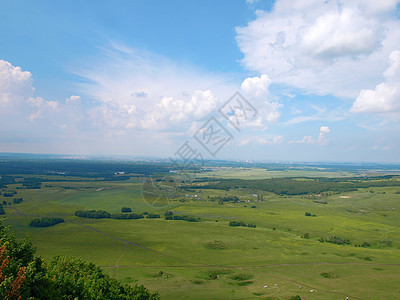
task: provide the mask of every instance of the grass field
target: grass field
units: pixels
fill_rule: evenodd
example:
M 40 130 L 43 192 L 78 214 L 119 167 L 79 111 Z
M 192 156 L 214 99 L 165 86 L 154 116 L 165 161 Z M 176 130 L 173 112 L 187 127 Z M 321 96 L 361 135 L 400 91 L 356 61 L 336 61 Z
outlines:
M 232 190 L 228 191 L 206 190 L 186 191 L 162 206 L 151 206 L 142 197 L 142 179 L 117 182 L 84 180 L 78 181 L 45 182 L 39 190 L 17 189 L 19 184 L 11 185 L 1 191 L 16 190 L 24 202 L 17 204 L 5 205 L 6 214 L 0 218 L 3 223 L 11 226 L 18 237 L 29 236 L 41 256 L 48 259 L 57 254 L 78 256 L 98 264 L 110 275 L 130 284 L 139 283 L 154 291 L 158 291 L 162 299 L 287 299 L 298 294 L 304 299 L 343 299 L 347 296 L 351 299 L 400 299 L 398 284 L 400 277 L 400 202 L 399 187 L 370 188 L 344 194 L 333 194 L 323 199 L 326 204 L 315 202 L 315 198 L 300 196 L 280 196 L 270 193 L 258 191 Z M 115 213 L 125 206 L 132 208 L 133 212 L 150 212 L 163 214 L 167 209 L 177 214 L 201 217 L 201 222 L 154 219 L 127 220 L 78 218 L 73 213 L 79 209 L 100 209 Z M 233 178 L 260 179 L 267 170 L 256 169 L 239 171 L 230 176 L 226 170 L 215 172 L 215 176 Z M 40 216 L 63 217 L 66 222 L 52 227 L 42 228 L 29 227 L 29 221 Z M 210 197 L 225 195 L 237 195 L 242 202 L 220 204 L 210 201 Z M 340 245 L 317 241 L 320 237 L 334 236 L 349 239 L 352 245 Z M 233 220 L 256 224 L 256 228 L 228 226 Z M 254 193 L 264 195 L 263 201 L 258 201 Z M 370 245 L 365 247 L 354 247 L 365 242 Z M 296 170 L 290 176 L 302 176 Z M 317 216 L 305 216 L 306 211 Z M 0 195 L 0 200 L 10 200 Z M 307 233 L 310 238 L 303 238 Z

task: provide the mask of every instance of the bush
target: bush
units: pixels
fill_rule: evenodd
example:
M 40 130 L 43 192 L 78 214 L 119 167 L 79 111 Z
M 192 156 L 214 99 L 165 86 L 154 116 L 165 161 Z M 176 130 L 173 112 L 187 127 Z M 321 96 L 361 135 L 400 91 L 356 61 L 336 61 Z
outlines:
M 123 207 L 121 210 L 122 213 L 127 213 L 132 212 L 131 208 L 127 207 Z

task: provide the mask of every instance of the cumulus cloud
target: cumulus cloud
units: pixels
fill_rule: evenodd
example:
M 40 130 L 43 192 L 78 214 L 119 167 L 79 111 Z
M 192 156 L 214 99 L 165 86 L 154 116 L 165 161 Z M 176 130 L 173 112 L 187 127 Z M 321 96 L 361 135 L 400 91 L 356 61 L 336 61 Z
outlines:
M 271 80 L 267 74 L 263 74 L 260 76 L 249 77 L 242 81 L 241 87 L 241 91 L 244 97 L 248 100 L 255 105 L 258 112 L 257 118 L 246 123 L 245 126 L 250 127 L 256 127 L 264 130 L 268 128 L 268 123 L 273 123 L 277 121 L 281 115 L 281 110 L 282 104 L 276 101 L 272 101 L 269 95 L 269 89 L 271 82 Z
M 367 89 L 363 89 L 353 104 L 351 111 L 355 113 L 374 113 L 385 114 L 398 120 L 400 119 L 400 51 L 397 50 L 392 52 L 389 57 L 389 68 L 384 73 L 385 82 L 378 84 L 374 90 Z
M 220 101 L 216 98 L 210 90 L 200 91 L 202 90 L 196 90 L 189 100 L 176 99 L 173 97 L 163 97 L 155 106 L 152 112 L 148 113 L 141 122 L 142 128 L 152 128 L 157 129 L 169 127 L 179 124 L 190 122 L 190 123 L 195 120 L 199 120 L 210 115 L 217 110 Z
M 33 81 L 31 73 L 27 71 L 22 71 L 21 67 L 15 67 L 9 62 L 0 59 L 0 103 L 1 111 L 5 111 L 7 109 L 11 109 L 18 105 L 22 103 L 33 94 L 34 90 L 32 86 Z
M 236 28 L 237 42 L 243 54 L 242 64 L 249 69 L 264 74 L 268 74 L 272 81 L 284 83 L 300 88 L 309 93 L 326 94 L 352 98 L 356 97 L 361 89 L 375 85 L 383 72 L 385 59 L 398 45 L 400 38 L 400 22 L 393 13 L 399 1 L 371 1 L 350 0 L 346 1 L 292 0 L 277 0 L 271 11 L 256 11 L 256 18 L 245 26 Z
M 19 67 L 14 66 L 9 62 L 0 59 L 0 128 L 8 128 L 7 132 L 0 132 L 3 136 L 3 139 L 8 139 L 7 134 L 10 136 L 25 136 L 25 140 L 42 139 L 44 135 L 49 138 L 57 132 L 57 128 L 63 130 L 70 129 L 75 127 L 75 122 L 85 119 L 84 113 L 81 106 L 81 100 L 80 96 L 73 95 L 66 99 L 64 103 L 53 100 L 47 100 L 42 97 L 34 95 L 34 91 L 32 74 L 28 71 L 24 71 Z
M 322 146 L 327 145 L 329 141 L 329 139 L 327 135 L 330 133 L 330 130 L 328 126 L 322 126 L 320 127 L 320 131 L 318 136 L 319 137 L 315 139 L 311 136 L 304 136 L 301 140 L 295 141 L 289 141 L 289 143 L 294 144 L 292 143 L 303 144 L 312 144 Z
M 113 43 L 103 49 L 101 55 L 88 60 L 88 64 L 81 68 L 72 70 L 74 73 L 84 78 L 84 82 L 81 86 L 82 93 L 86 94 L 97 101 L 97 105 L 91 113 L 92 119 L 96 124 L 121 130 L 138 129 L 186 132 L 190 128 L 193 122 L 202 120 L 213 112 L 217 112 L 219 103 L 224 99 L 228 99 L 236 87 L 224 76 L 207 72 L 190 65 L 180 64 L 154 53 Z

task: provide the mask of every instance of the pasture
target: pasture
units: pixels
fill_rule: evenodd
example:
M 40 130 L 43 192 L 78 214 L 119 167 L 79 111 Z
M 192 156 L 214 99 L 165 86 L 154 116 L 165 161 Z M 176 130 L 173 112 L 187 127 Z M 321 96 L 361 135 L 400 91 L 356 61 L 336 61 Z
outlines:
M 365 188 L 342 194 L 332 193 L 321 198 L 317 195 L 284 196 L 258 190 L 234 189 L 229 190 L 203 189 L 179 190 L 176 196 L 152 206 L 142 196 L 142 179 L 138 178 L 122 181 L 102 181 L 82 178 L 71 180 L 43 182 L 41 189 L 18 189 L 19 183 L 9 185 L 1 190 L 0 200 L 9 201 L 2 195 L 9 190 L 18 191 L 16 196 L 25 199 L 21 204 L 4 204 L 5 214 L 0 217 L 3 224 L 10 225 L 18 237 L 30 237 L 39 254 L 46 259 L 58 254 L 78 256 L 98 264 L 111 275 L 127 283 L 139 283 L 154 291 L 158 291 L 162 299 L 287 299 L 298 294 L 303 299 L 343 299 L 347 296 L 351 299 L 400 299 L 400 292 L 398 288 L 400 265 L 400 187 L 381 187 Z M 159 219 L 146 219 L 128 220 L 79 218 L 73 214 L 77 210 L 105 210 L 111 213 L 119 213 L 122 207 L 129 207 L 136 213 L 158 213 L 163 216 Z M 263 170 L 257 169 L 234 172 L 229 176 L 221 171 L 215 172 L 213 176 L 252 179 L 268 178 L 261 174 Z M 38 228 L 29 226 L 29 222 L 36 217 L 63 217 L 65 222 L 52 227 Z M 168 210 L 177 215 L 187 215 L 201 218 L 200 222 L 189 222 L 181 220 L 164 220 L 163 213 Z M 352 243 L 344 245 L 319 241 L 329 236 L 347 239 Z M 220 203 L 211 199 L 236 195 L 240 201 Z M 232 220 L 255 224 L 256 228 L 228 226 Z M 306 216 L 304 212 L 310 212 L 314 216 Z M 301 176 L 295 170 L 292 176 Z M 342 173 L 337 176 L 351 175 Z M 334 176 L 330 173 L 323 175 Z

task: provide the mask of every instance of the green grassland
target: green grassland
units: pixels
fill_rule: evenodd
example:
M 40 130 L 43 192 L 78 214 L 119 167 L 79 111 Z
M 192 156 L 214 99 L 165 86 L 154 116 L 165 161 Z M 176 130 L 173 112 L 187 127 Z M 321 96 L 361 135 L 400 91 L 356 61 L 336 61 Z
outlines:
M 19 183 L 9 185 L 1 190 L 0 202 L 11 200 L 2 196 L 6 191 L 14 190 L 25 200 L 19 204 L 3 205 L 6 212 L 0 219 L 5 225 L 11 225 L 18 238 L 29 236 L 41 256 L 48 259 L 57 254 L 78 256 L 98 264 L 110 275 L 130 284 L 137 283 L 143 284 L 152 291 L 158 291 L 162 299 L 287 299 L 298 294 L 304 299 L 343 299 L 347 296 L 351 299 L 400 299 L 398 284 L 400 277 L 400 187 L 385 187 L 363 188 L 356 191 L 340 194 L 331 193 L 322 198 L 316 195 L 280 196 L 265 191 L 240 189 L 222 190 L 209 189 L 177 190 L 175 197 L 153 201 L 142 196 L 143 178 L 132 178 L 126 181 L 104 181 L 81 178 L 70 180 L 66 176 L 65 181 L 54 181 L 44 182 L 41 189 L 18 189 Z M 81 209 L 105 210 L 111 213 L 119 213 L 122 207 L 131 207 L 133 212 L 165 213 L 168 209 L 176 214 L 200 217 L 200 222 L 158 219 L 119 220 L 113 219 L 89 219 L 75 217 L 74 212 Z M 308 172 L 313 172 L 313 176 L 334 176 L 333 172 L 313 171 L 283 171 L 279 174 L 260 169 L 243 169 L 235 172 L 224 170 L 215 171 L 215 176 L 229 178 L 258 179 L 283 176 L 304 176 Z M 36 217 L 62 217 L 66 222 L 51 227 L 39 228 L 29 226 L 29 222 Z M 327 235 L 349 239 L 352 245 L 341 245 L 318 241 Z M 210 200 L 218 196 L 237 196 L 241 202 L 220 204 Z M 256 224 L 256 228 L 228 226 L 230 221 L 239 221 Z M 365 242 L 370 245 L 365 247 L 354 247 Z M 341 173 L 337 177 L 353 175 Z M 264 195 L 261 202 L 257 195 Z M 317 217 L 304 215 L 309 212 Z M 307 232 L 309 238 L 303 238 Z

